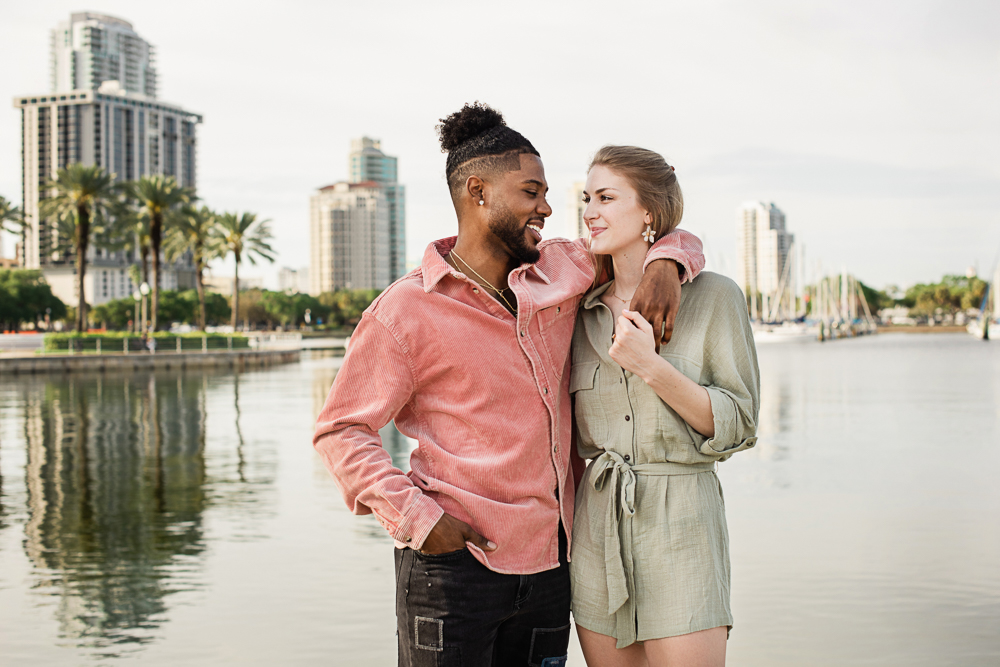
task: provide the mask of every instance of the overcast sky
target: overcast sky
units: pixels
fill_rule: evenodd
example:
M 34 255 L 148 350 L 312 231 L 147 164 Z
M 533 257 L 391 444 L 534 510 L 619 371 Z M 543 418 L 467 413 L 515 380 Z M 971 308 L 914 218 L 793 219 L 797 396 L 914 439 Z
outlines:
M 543 154 L 554 212 L 545 236 L 570 235 L 567 192 L 573 181 L 583 180 L 590 155 L 604 143 L 631 143 L 660 151 L 675 167 L 687 201 L 683 226 L 705 239 L 708 268 L 731 274 L 735 267 L 735 209 L 746 199 L 773 201 L 786 213 L 788 227 L 805 246 L 807 270 L 847 268 L 873 286 L 931 281 L 977 264 L 981 276 L 992 270 L 1000 244 L 1000 2 L 983 1 L 697 2 L 267 2 L 241 3 L 212 0 L 139 3 L 107 0 L 82 6 L 77 2 L 11 0 L 0 15 L 0 166 L 0 195 L 20 201 L 20 115 L 9 102 L 16 95 L 48 92 L 50 30 L 73 11 L 99 11 L 127 19 L 157 50 L 160 98 L 205 115 L 199 131 L 199 195 L 214 209 L 252 211 L 271 219 L 279 257 L 275 266 L 245 271 L 273 282 L 277 266 L 308 266 L 308 201 L 315 188 L 346 178 L 350 138 L 365 135 L 381 138 L 383 150 L 398 157 L 400 179 L 407 187 L 407 258 L 418 261 L 428 241 L 455 233 L 456 225 L 443 176 L 444 161 L 433 129 L 438 119 L 477 98 L 498 108 Z

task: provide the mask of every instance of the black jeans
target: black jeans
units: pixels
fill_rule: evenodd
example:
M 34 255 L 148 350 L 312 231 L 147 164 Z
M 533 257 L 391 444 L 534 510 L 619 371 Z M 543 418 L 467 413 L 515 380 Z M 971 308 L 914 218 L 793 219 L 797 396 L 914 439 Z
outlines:
M 570 584 L 564 534 L 560 529 L 560 564 L 558 568 L 531 575 L 510 575 L 493 572 L 478 562 L 468 549 L 441 555 L 423 555 L 411 549 L 395 549 L 397 633 L 400 667 L 564 667 L 570 634 Z

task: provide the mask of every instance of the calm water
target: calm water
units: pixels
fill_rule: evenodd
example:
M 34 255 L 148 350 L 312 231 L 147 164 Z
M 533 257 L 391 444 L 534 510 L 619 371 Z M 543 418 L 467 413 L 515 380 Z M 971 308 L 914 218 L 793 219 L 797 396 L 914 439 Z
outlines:
M 310 445 L 311 427 L 340 362 L 334 357 L 311 356 L 300 364 L 241 374 L 188 372 L 122 377 L 43 377 L 0 380 L 0 663 L 24 665 L 395 664 L 392 543 L 373 519 L 350 516 Z M 963 335 L 885 335 L 827 344 L 783 344 L 760 347 L 763 402 L 759 446 L 721 465 L 732 543 L 734 628 L 729 647 L 730 665 L 997 665 L 1000 653 L 1000 343 L 983 344 Z M 386 433 L 387 445 L 401 466 L 412 444 L 397 433 Z M 584 664 L 574 645 L 570 664 Z

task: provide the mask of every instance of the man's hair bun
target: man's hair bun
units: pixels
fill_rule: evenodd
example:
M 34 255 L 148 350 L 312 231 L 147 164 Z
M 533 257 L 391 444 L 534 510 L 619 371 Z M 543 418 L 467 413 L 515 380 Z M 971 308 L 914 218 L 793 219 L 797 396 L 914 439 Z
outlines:
M 501 113 L 485 104 L 476 101 L 472 104 L 467 104 L 459 111 L 453 113 L 441 120 L 441 124 L 437 127 L 443 152 L 451 152 L 462 144 L 494 128 L 506 125 Z

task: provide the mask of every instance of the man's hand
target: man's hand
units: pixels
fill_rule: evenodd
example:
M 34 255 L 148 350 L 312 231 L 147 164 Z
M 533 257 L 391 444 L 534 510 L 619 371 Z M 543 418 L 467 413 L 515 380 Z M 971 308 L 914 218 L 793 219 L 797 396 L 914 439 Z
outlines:
M 485 551 L 494 551 L 498 546 L 480 535 L 467 524 L 448 514 L 443 514 L 425 539 L 419 551 L 425 554 L 434 555 L 458 551 L 466 547 L 466 542 L 472 543 Z
M 669 342 L 672 336 L 674 324 L 679 307 L 681 294 L 681 284 L 678 264 L 673 260 L 664 259 L 650 262 L 631 300 L 631 310 L 638 312 L 643 319 L 651 324 L 656 352 L 659 353 L 660 344 Z M 662 336 L 657 334 L 662 331 Z

